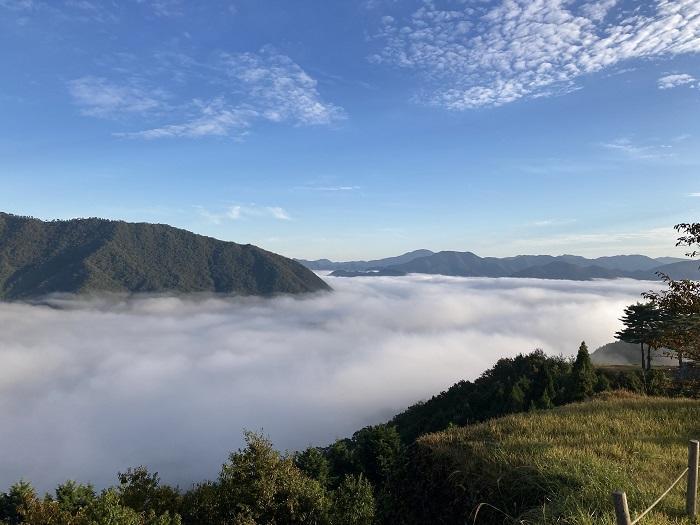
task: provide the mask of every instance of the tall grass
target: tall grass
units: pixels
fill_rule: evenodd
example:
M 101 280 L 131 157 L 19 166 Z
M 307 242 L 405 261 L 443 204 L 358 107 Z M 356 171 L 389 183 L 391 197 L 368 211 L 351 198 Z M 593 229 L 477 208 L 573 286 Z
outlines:
M 591 401 L 549 410 L 509 416 L 476 425 L 451 429 L 419 438 L 417 447 L 450 476 L 454 490 L 449 495 L 435 494 L 436 498 L 456 498 L 473 507 L 480 500 L 500 509 L 514 518 L 510 520 L 486 505 L 480 509 L 476 523 L 496 523 L 512 521 L 517 523 L 614 524 L 610 492 L 617 489 L 626 490 L 633 519 L 658 497 L 687 466 L 687 440 L 700 438 L 700 401 L 682 399 L 652 398 L 619 393 L 603 396 Z M 684 479 L 641 523 L 646 524 L 672 524 L 689 523 L 684 516 Z

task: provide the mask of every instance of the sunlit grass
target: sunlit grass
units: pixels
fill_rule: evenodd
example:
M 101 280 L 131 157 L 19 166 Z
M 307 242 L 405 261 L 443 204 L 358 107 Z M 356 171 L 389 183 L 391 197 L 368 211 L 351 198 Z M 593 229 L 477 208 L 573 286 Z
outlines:
M 464 476 L 456 476 L 468 491 L 471 485 L 489 496 L 489 502 L 525 523 L 551 523 L 596 524 L 615 523 L 610 493 L 619 488 L 627 493 L 633 520 L 666 489 L 687 466 L 687 440 L 700 438 L 700 402 L 686 399 L 651 398 L 624 394 L 613 394 L 588 402 L 540 412 L 514 415 L 475 425 L 424 436 L 418 441 L 440 457 L 450 460 Z M 685 479 L 641 523 L 658 524 L 689 523 L 685 516 Z M 478 523 L 494 522 L 494 511 L 485 511 Z

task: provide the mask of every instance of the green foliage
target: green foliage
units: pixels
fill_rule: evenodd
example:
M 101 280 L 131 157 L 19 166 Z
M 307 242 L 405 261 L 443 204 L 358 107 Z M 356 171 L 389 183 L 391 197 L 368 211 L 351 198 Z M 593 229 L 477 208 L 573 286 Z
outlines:
M 172 516 L 168 513 L 158 514 L 152 511 L 140 512 L 122 504 L 116 490 L 110 489 L 103 491 L 99 496 L 95 496 L 88 487 L 68 483 L 59 487 L 63 498 L 55 500 L 49 496 L 42 499 L 37 498 L 34 493 L 24 493 L 21 504 L 17 508 L 19 523 L 30 525 L 181 525 L 181 518 L 176 514 Z
M 356 472 L 356 465 L 353 458 L 352 443 L 351 439 L 342 439 L 335 442 L 324 451 L 327 458 L 328 458 L 331 469 L 331 482 L 334 486 L 338 484 L 345 475 Z
M 171 515 L 167 512 L 158 516 L 154 511 L 142 512 L 138 511 L 122 504 L 120 496 L 117 490 L 112 489 L 108 489 L 101 494 L 91 505 L 87 507 L 85 514 L 86 518 L 86 523 L 90 524 L 109 525 L 181 525 L 181 520 L 179 515 Z
M 590 357 L 586 343 L 582 342 L 579 348 L 576 359 L 572 368 L 570 383 L 570 391 L 569 398 L 573 401 L 580 401 L 589 397 L 593 394 L 596 381 L 596 374 L 593 366 L 591 362 Z
M 391 425 L 395 426 L 404 443 L 409 444 L 420 435 L 444 429 L 453 424 L 460 426 L 515 412 L 536 408 L 546 408 L 567 402 L 568 377 L 571 372 L 571 363 L 562 357 L 548 357 L 541 351 L 536 351 L 530 354 L 499 360 L 494 367 L 486 371 L 473 382 L 461 381 L 440 394 L 425 402 L 413 406 L 391 419 Z
M 14 525 L 21 522 L 21 517 L 20 510 L 29 502 L 36 499 L 36 492 L 30 483 L 23 481 L 19 481 L 11 486 L 9 491 L 0 495 L 0 523 L 5 523 L 9 525 Z
M 624 328 L 616 333 L 616 338 L 622 341 L 633 344 L 640 344 L 641 356 L 642 369 L 651 370 L 651 348 L 657 349 L 663 345 L 662 336 L 664 320 L 664 313 L 653 300 L 646 303 L 638 303 L 628 306 L 624 311 L 621 321 L 623 322 Z M 646 364 L 644 357 L 644 345 L 647 345 L 647 353 Z
M 320 449 L 314 447 L 310 447 L 305 450 L 294 455 L 294 463 L 303 473 L 319 482 L 323 487 L 327 487 L 330 482 L 330 473 L 331 469 L 329 460 Z
M 674 227 L 677 232 L 681 234 L 677 241 L 677 246 L 685 246 L 691 248 L 691 251 L 685 254 L 690 257 L 696 257 L 700 252 L 700 223 L 681 223 Z
M 0 299 L 12 300 L 34 297 L 56 292 L 204 292 L 254 294 L 297 293 L 330 289 L 320 278 L 297 262 L 253 246 L 220 241 L 164 225 L 136 224 L 98 219 L 45 222 L 35 219 L 0 213 Z
M 55 494 L 55 499 L 61 509 L 73 515 L 93 502 L 96 496 L 93 486 L 89 484 L 85 485 L 72 481 L 68 481 L 56 487 Z
M 188 525 L 217 525 L 220 521 L 220 515 L 223 513 L 220 508 L 219 495 L 219 487 L 217 483 L 208 481 L 203 483 L 198 484 L 184 494 L 181 507 L 181 512 L 184 523 Z
M 378 484 L 384 481 L 391 472 L 402 453 L 403 447 L 399 434 L 394 426 L 386 425 L 377 425 L 365 427 L 353 435 L 351 443 L 352 457 L 357 471 L 362 474 L 373 484 Z
M 612 385 L 611 381 L 605 373 L 599 370 L 596 373 L 596 378 L 594 388 L 594 393 L 601 393 L 606 391 L 611 390 Z
M 300 524 L 319 524 L 326 523 L 330 504 L 327 494 L 319 482 L 304 475 L 302 471 L 296 467 L 291 457 L 283 456 L 273 448 L 269 440 L 257 434 L 246 432 L 246 448 L 230 455 L 229 459 L 222 467 L 219 479 L 219 501 L 221 508 L 223 521 L 234 523 L 250 523 L 265 524 L 269 523 Z
M 346 475 L 343 479 L 338 487 L 333 494 L 333 504 L 330 519 L 331 525 L 373 525 L 375 516 L 375 503 L 372 484 L 363 476 Z
M 121 504 L 129 507 L 139 512 L 147 512 L 152 511 L 157 514 L 170 513 L 175 515 L 180 509 L 181 496 L 177 490 L 165 485 L 160 485 L 160 480 L 157 473 L 150 474 L 145 467 L 141 466 L 134 469 L 129 469 L 124 473 L 119 473 L 118 477 L 120 484 L 117 490 Z
M 674 280 L 663 274 L 662 279 L 667 286 L 665 290 L 645 292 L 643 295 L 658 312 L 657 342 L 658 346 L 664 346 L 676 354 L 681 362 L 684 355 L 696 360 L 700 359 L 700 282 L 693 280 Z

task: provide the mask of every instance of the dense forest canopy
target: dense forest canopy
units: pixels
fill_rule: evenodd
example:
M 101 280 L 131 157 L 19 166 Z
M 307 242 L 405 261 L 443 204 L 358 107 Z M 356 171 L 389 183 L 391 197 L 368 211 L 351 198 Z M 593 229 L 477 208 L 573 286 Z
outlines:
M 44 222 L 36 219 L 0 213 L 0 300 L 29 299 L 52 293 L 138 292 L 157 293 L 177 293 L 206 292 L 251 295 L 311 292 L 330 289 L 324 281 L 297 262 L 253 246 L 220 241 L 164 225 L 115 221 L 94 218 Z

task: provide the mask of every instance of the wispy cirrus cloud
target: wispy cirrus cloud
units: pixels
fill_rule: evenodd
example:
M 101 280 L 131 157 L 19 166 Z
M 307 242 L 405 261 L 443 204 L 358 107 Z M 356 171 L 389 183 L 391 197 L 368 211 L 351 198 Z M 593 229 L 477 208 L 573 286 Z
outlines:
M 64 19 L 87 20 L 107 22 L 117 22 L 124 8 L 141 5 L 148 12 L 164 18 L 183 16 L 186 12 L 187 5 L 184 0 L 127 0 L 119 2 L 100 0 L 0 0 L 0 8 L 5 8 L 16 11 L 27 11 L 32 10 L 49 12 Z M 85 12 L 92 12 L 95 16 L 91 18 L 75 16 L 81 10 Z
M 545 219 L 541 220 L 537 220 L 529 223 L 530 226 L 539 227 L 552 227 L 565 225 L 570 224 L 576 222 L 576 219 Z
M 181 137 L 231 136 L 237 138 L 243 137 L 254 124 L 265 121 L 296 126 L 328 126 L 346 118 L 345 111 L 340 107 L 324 100 L 319 91 L 317 81 L 289 57 L 266 46 L 257 53 L 219 53 L 214 59 L 202 64 L 183 52 L 158 55 L 158 67 L 167 74 L 177 70 L 177 82 L 171 86 L 184 85 L 191 91 L 209 94 L 213 86 L 219 91 L 218 95 L 198 98 L 177 97 L 157 88 L 158 79 L 152 79 L 149 86 L 141 79 L 129 74 L 129 68 L 119 67 L 122 83 L 101 77 L 86 76 L 69 82 L 68 89 L 84 115 L 103 117 L 139 113 L 143 116 L 165 106 L 168 97 L 168 123 L 164 114 L 150 120 L 157 124 L 141 130 L 116 132 L 116 137 L 154 139 Z
M 132 132 L 117 132 L 114 136 L 129 138 L 157 139 L 178 137 L 195 138 L 210 136 L 230 136 L 235 133 L 238 138 L 242 138 L 246 133 L 252 122 L 258 117 L 258 113 L 254 110 L 247 108 L 236 107 L 228 105 L 224 99 L 218 98 L 208 102 L 197 100 L 192 101 L 191 108 L 181 110 L 185 115 L 185 121 L 178 123 Z
M 640 160 L 649 160 L 667 158 L 674 156 L 671 145 L 667 144 L 643 144 L 637 143 L 628 138 L 620 138 L 610 142 L 603 143 L 602 146 L 610 150 L 619 152 L 633 159 Z
M 36 6 L 33 0 L 0 0 L 0 8 L 3 8 L 14 11 L 22 11 L 31 9 Z
M 102 77 L 87 76 L 68 81 L 68 89 L 75 103 L 84 115 L 105 118 L 113 118 L 131 113 L 144 114 L 165 108 L 166 91 L 155 88 L 150 88 L 143 83 L 135 79 L 131 79 L 126 83 L 118 84 Z
M 227 221 L 232 221 L 256 218 L 265 218 L 286 221 L 292 220 L 291 216 L 284 208 L 277 206 L 260 206 L 253 203 L 246 205 L 232 205 L 222 211 L 212 211 L 201 206 L 195 207 L 203 218 L 214 224 L 221 224 Z
M 302 186 L 297 188 L 303 190 L 325 192 L 350 192 L 355 191 L 360 189 L 360 186 L 350 185 L 338 185 L 334 186 Z
M 664 90 L 686 85 L 687 86 L 692 86 L 696 81 L 695 77 L 691 75 L 683 73 L 685 74 L 671 74 L 660 77 L 657 82 L 658 88 Z
M 148 5 L 157 16 L 165 17 L 182 16 L 184 11 L 183 0 L 137 0 L 138 3 Z
M 419 101 L 451 110 L 459 110 L 502 105 L 521 99 L 548 96 L 577 89 L 576 79 L 634 59 L 663 57 L 700 52 L 700 4 L 695 0 L 647 0 L 629 9 L 615 0 L 586 1 L 578 4 L 565 0 L 503 0 L 496 5 L 455 0 L 424 1 L 409 17 L 383 16 L 376 38 L 383 46 L 369 58 L 372 62 L 397 66 L 415 72 L 427 82 L 423 93 L 418 96 Z
M 318 83 L 297 64 L 287 56 L 276 52 L 271 48 L 264 48 L 259 53 L 222 54 L 220 60 L 226 74 L 248 94 L 250 104 L 258 108 L 261 117 L 273 122 L 289 122 L 299 125 L 326 125 L 346 117 L 344 110 L 334 104 L 323 101 L 317 87 Z

